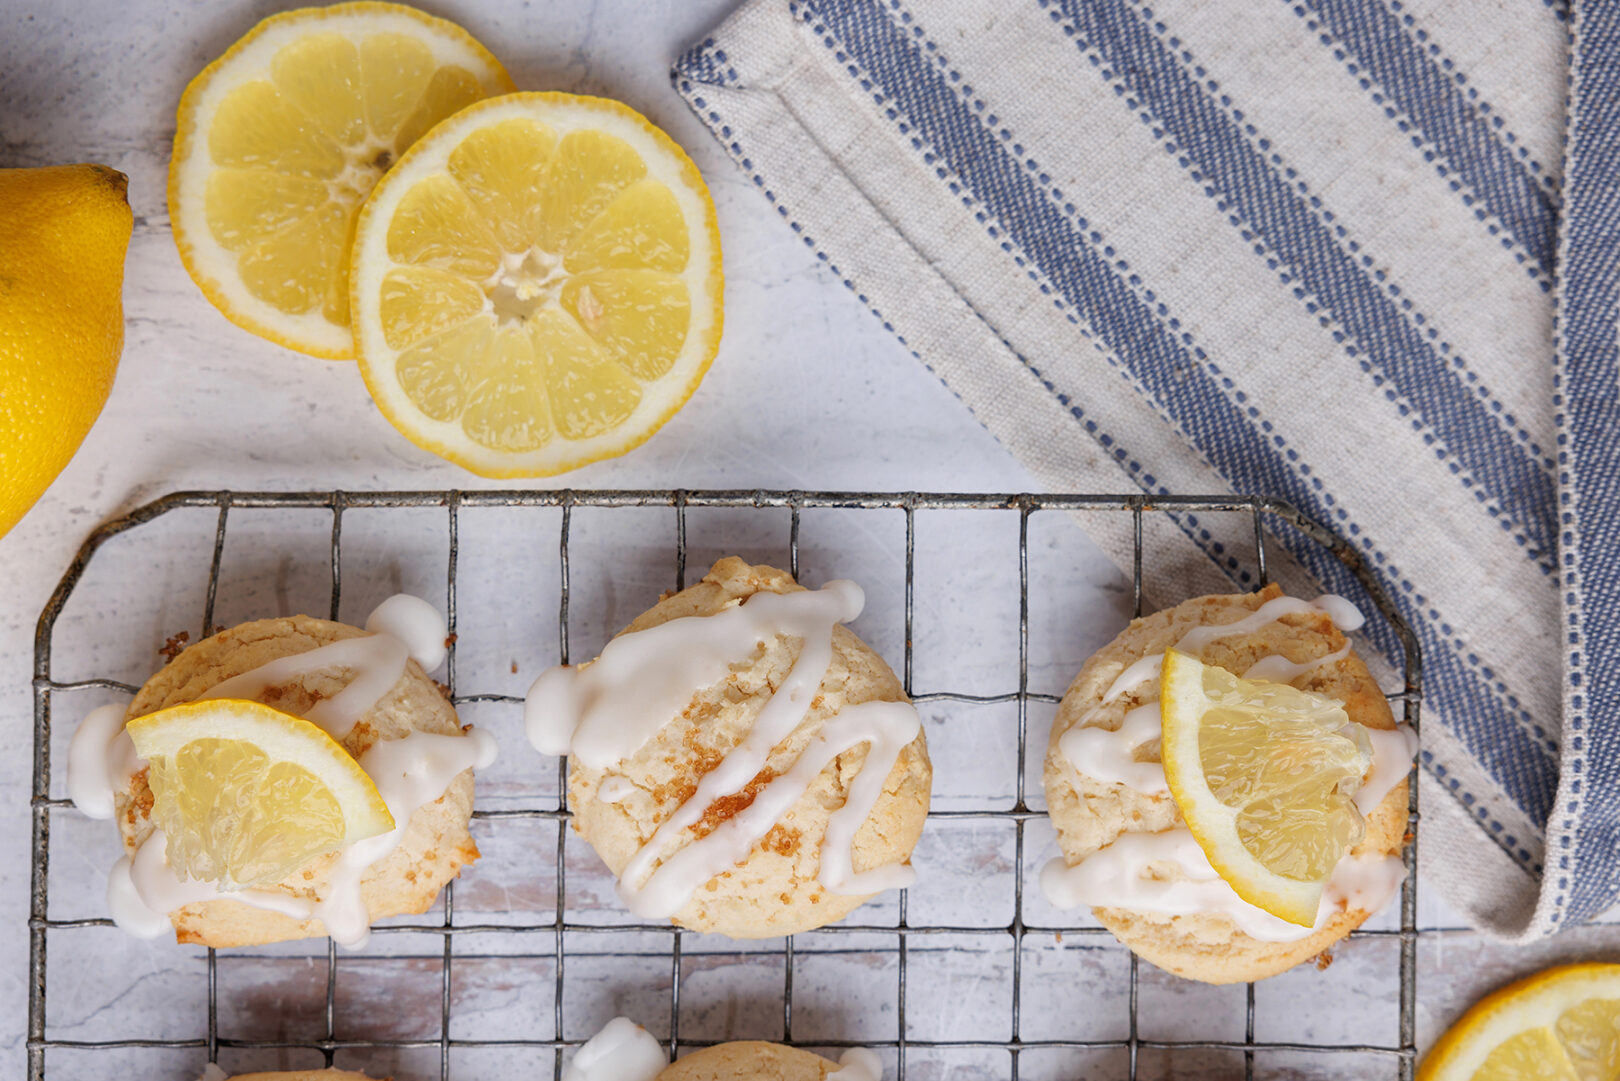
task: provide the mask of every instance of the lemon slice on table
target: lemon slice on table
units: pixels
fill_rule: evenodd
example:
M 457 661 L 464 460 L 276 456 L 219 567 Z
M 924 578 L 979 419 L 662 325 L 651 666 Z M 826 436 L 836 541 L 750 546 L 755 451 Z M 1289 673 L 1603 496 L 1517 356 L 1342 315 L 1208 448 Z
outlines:
M 290 11 L 264 20 L 195 78 L 181 99 L 169 179 L 169 208 L 175 239 L 188 273 L 225 317 L 260 336 L 309 354 L 335 359 L 353 356 L 347 275 L 353 222 L 359 207 L 384 171 L 427 129 L 475 100 L 514 89 L 508 74 L 488 51 L 459 27 L 400 4 L 364 2 Z
M 168 862 L 176 872 L 229 889 L 275 884 L 314 856 L 393 829 L 395 822 L 371 779 L 343 747 L 313 723 L 252 701 L 217 699 L 174 706 L 131 720 L 126 726 L 138 754 L 149 763 L 149 783 L 154 799 L 151 818 L 166 836 Z
M 713 204 L 695 165 L 668 136 L 621 102 L 559 93 L 523 93 L 476 103 L 418 142 L 379 184 L 358 218 L 351 275 L 356 343 L 362 374 L 381 412 L 412 442 L 487 477 L 545 476 L 623 453 L 647 439 L 686 402 L 707 370 L 718 347 L 722 315 L 721 251 Z
M 1418 1071 L 1418 1081 L 1610 1081 L 1620 1075 L 1620 965 L 1588 963 L 1551 968 L 1492 993 L 1469 1009 L 1433 1046 Z
M 1244 900 L 1298 926 L 1313 927 L 1327 879 L 1342 856 L 1362 838 L 1366 823 L 1352 800 L 1371 762 L 1370 739 L 1337 701 L 1284 684 L 1246 680 L 1173 649 L 1165 654 L 1161 683 L 1162 757 L 1169 788 L 1187 824 L 1216 871 Z

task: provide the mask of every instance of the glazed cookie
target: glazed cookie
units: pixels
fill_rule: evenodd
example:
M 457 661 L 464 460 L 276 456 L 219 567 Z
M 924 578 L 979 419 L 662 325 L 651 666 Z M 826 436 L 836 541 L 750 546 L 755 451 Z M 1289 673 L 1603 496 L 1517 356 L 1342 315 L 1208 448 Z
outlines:
M 114 817 L 129 853 L 110 875 L 109 904 L 117 924 L 134 934 L 152 938 L 172 925 L 177 941 L 217 947 L 252 945 L 329 934 L 345 946 L 363 945 L 376 918 L 427 911 L 443 885 L 479 856 L 468 827 L 473 801 L 473 768 L 494 761 L 494 743 L 485 733 L 463 728 L 441 688 L 426 675 L 445 658 L 444 620 L 426 601 L 401 596 L 384 603 L 367 623 L 371 631 L 303 616 L 255 621 L 227 629 L 184 650 L 142 687 L 125 713 L 92 714 L 76 734 L 70 755 L 69 792 L 86 813 Z M 395 830 L 314 858 L 272 886 L 231 891 L 179 876 L 167 866 L 162 834 L 151 822 L 153 799 L 144 762 L 135 757 L 124 723 L 178 704 L 218 698 L 248 699 L 307 719 L 325 729 L 367 771 L 396 823 Z
M 805 590 L 783 571 L 729 557 L 718 562 L 699 584 L 661 600 L 612 640 L 594 662 L 545 672 L 529 692 L 525 714 L 531 739 L 544 754 L 570 754 L 569 791 L 574 827 L 618 877 L 620 897 L 640 916 L 742 939 L 786 935 L 836 922 L 882 889 L 906 887 L 914 876 L 907 862 L 928 810 L 931 770 L 918 717 L 884 660 L 840 624 L 858 616 L 864 597 L 854 582 L 832 582 L 817 591 Z
M 773 1043 L 754 1041 L 739 1041 L 722 1044 L 694 1052 L 678 1060 L 658 1075 L 656 1081 L 825 1081 L 831 1077 L 841 1081 L 881 1081 L 881 1068 L 873 1052 L 856 1049 L 846 1052 L 838 1063 L 810 1052 Z
M 1177 974 L 1210 983 L 1249 981 L 1273 975 L 1324 951 L 1389 901 L 1405 874 L 1401 859 L 1408 805 L 1406 780 L 1417 747 L 1414 733 L 1394 723 L 1386 698 L 1340 631 L 1358 628 L 1362 616 L 1343 598 L 1326 597 L 1310 602 L 1285 597 L 1274 585 L 1256 594 L 1203 596 L 1133 622 L 1115 640 L 1088 660 L 1061 700 L 1045 761 L 1045 791 L 1063 855 L 1042 873 L 1042 891 L 1058 907 L 1092 904 L 1097 919 L 1124 944 L 1148 961 Z M 1159 763 L 1159 663 L 1170 646 L 1246 678 L 1283 682 L 1341 702 L 1350 719 L 1370 730 L 1373 763 L 1354 799 L 1366 822 L 1365 836 L 1334 869 L 1314 929 L 1290 924 L 1242 900 L 1214 871 L 1182 820 Z
M 882 1081 L 882 1064 L 875 1053 L 861 1048 L 847 1049 L 836 1063 L 807 1051 L 761 1041 L 736 1041 L 698 1050 L 667 1066 L 663 1045 L 628 1018 L 616 1018 L 582 1046 L 562 1074 L 562 1081 Z

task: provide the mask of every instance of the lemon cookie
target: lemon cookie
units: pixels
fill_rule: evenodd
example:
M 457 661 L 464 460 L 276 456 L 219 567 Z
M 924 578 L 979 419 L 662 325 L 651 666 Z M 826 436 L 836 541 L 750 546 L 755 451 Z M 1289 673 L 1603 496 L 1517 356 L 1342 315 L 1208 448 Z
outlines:
M 823 1081 L 831 1077 L 841 1081 L 881 1081 L 881 1065 L 875 1054 L 863 1049 L 850 1049 L 835 1062 L 809 1052 L 779 1044 L 757 1041 L 736 1041 L 697 1051 L 678 1060 L 658 1075 L 657 1081 Z
M 109 907 L 118 926 L 141 937 L 153 937 L 172 927 L 178 941 L 218 947 L 252 945 L 328 934 L 344 946 L 363 946 L 373 920 L 428 910 L 442 886 L 479 855 L 468 828 L 473 801 L 473 769 L 493 762 L 495 747 L 487 733 L 462 727 L 441 689 L 427 676 L 446 656 L 445 621 L 426 601 L 401 595 L 382 604 L 367 622 L 367 630 L 304 616 L 253 621 L 221 632 L 184 650 L 142 687 L 126 711 L 109 708 L 89 716 L 74 737 L 68 772 L 70 797 L 91 816 L 115 818 L 127 851 L 109 877 Z M 273 820 L 244 842 L 245 826 L 233 838 L 228 832 L 250 816 L 242 810 L 243 761 L 275 760 L 296 729 L 299 740 L 327 741 L 384 811 L 364 838 L 319 852 L 280 877 L 247 885 L 229 871 L 197 877 L 189 872 L 210 864 L 196 856 L 214 831 L 228 834 L 217 845 L 239 864 L 254 866 L 255 849 L 282 843 Z M 141 733 L 170 718 L 189 723 L 174 761 L 190 760 L 197 772 L 165 771 L 161 777 L 136 753 L 129 722 Z M 317 819 L 332 790 L 317 787 L 309 802 L 278 811 L 299 826 Z M 245 713 L 260 725 L 287 730 L 280 742 L 236 730 Z M 200 765 L 226 742 L 249 757 L 221 757 L 213 775 Z M 190 833 L 171 839 L 153 820 L 168 806 L 181 809 L 156 818 Z M 159 806 L 154 790 L 171 792 L 173 803 Z
M 531 740 L 544 754 L 570 754 L 569 790 L 574 826 L 619 878 L 619 897 L 639 916 L 744 939 L 785 935 L 836 922 L 879 891 L 907 886 L 915 877 L 907 861 L 925 822 L 932 773 L 917 713 L 883 659 L 840 624 L 858 616 L 864 595 L 853 582 L 836 581 L 810 592 L 781 570 L 726 557 L 695 586 L 665 598 L 630 624 L 591 663 L 542 673 L 527 696 L 526 719 Z
M 634 1022 L 622 1017 L 613 1020 L 582 1046 L 563 1073 L 561 1081 L 827 1081 L 882 1081 L 882 1063 L 874 1052 L 858 1048 L 847 1049 L 836 1062 L 807 1051 L 762 1041 L 734 1041 L 695 1051 L 668 1065 L 662 1044 Z
M 1210 983 L 1249 981 L 1275 974 L 1318 954 L 1359 925 L 1391 898 L 1405 875 L 1401 859 L 1407 819 L 1407 777 L 1416 749 L 1415 733 L 1394 723 L 1386 698 L 1341 632 L 1361 626 L 1361 616 L 1347 600 L 1329 596 L 1309 602 L 1283 596 L 1275 585 L 1253 594 L 1204 596 L 1133 622 L 1115 640 L 1088 660 L 1065 693 L 1055 719 L 1045 763 L 1045 791 L 1063 855 L 1042 871 L 1042 891 L 1059 908 L 1090 903 L 1099 922 L 1141 957 L 1176 974 Z M 1296 696 L 1330 711 L 1341 706 L 1365 752 L 1354 768 L 1351 848 L 1332 868 L 1311 926 L 1289 921 L 1245 900 L 1218 874 L 1177 804 L 1161 761 L 1161 665 L 1170 650 L 1257 684 L 1286 684 L 1320 697 Z

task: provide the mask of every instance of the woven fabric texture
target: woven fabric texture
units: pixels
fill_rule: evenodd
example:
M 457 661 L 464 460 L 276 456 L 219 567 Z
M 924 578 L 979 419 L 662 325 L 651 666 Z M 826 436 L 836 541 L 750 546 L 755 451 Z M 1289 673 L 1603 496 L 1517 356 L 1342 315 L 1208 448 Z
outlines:
M 1507 938 L 1534 937 L 1594 916 L 1620 894 L 1620 338 L 1620 10 L 1612 3 L 1509 0 L 750 0 L 675 65 L 675 85 L 792 231 L 1046 485 L 1052 489 L 1283 496 L 1351 540 L 1380 572 L 1421 639 L 1426 694 L 1422 754 L 1424 876 L 1475 924 Z M 1154 536 L 1157 604 L 1199 591 L 1253 588 L 1246 522 L 1185 515 Z M 1323 589 L 1358 597 L 1351 577 L 1300 537 L 1277 535 L 1271 573 L 1296 595 Z M 1372 632 L 1362 646 L 1388 672 L 1399 643 Z M 1127 557 L 1131 538 L 1090 522 L 1100 544 Z

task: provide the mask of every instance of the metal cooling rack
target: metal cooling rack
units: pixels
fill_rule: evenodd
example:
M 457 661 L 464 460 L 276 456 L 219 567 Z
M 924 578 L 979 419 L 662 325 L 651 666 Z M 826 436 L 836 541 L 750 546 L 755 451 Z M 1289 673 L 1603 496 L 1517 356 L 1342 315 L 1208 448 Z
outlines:
M 231 513 L 255 508 L 330 510 L 331 619 L 339 618 L 343 513 L 358 508 L 445 508 L 448 534 L 447 599 L 451 641 L 447 678 L 453 703 L 522 701 L 517 696 L 462 692 L 457 685 L 455 651 L 458 515 L 463 508 L 506 507 L 560 508 L 558 548 L 560 660 L 568 663 L 569 535 L 572 508 L 667 507 L 675 517 L 677 588 L 685 586 L 687 508 L 787 508 L 792 519 L 785 547 L 790 570 L 798 576 L 800 511 L 811 508 L 900 510 L 905 517 L 904 688 L 917 702 L 1016 703 L 1018 750 L 1016 801 L 1004 810 L 933 810 L 929 819 L 1010 820 L 1016 832 L 1015 906 L 1012 923 L 994 928 L 933 925 L 908 921 L 906 894 L 900 893 L 897 925 L 862 924 L 859 915 L 817 933 L 894 936 L 897 1039 L 813 1042 L 819 1047 L 864 1046 L 893 1049 L 904 1081 L 908 1049 L 1003 1049 L 1017 1081 L 1020 1054 L 1037 1049 L 1112 1049 L 1127 1052 L 1130 1081 L 1137 1081 L 1139 1051 L 1242 1053 L 1246 1079 L 1255 1077 L 1255 1051 L 1280 1051 L 1312 1056 L 1368 1055 L 1388 1059 L 1390 1075 L 1409 1081 L 1415 1064 L 1416 874 L 1417 785 L 1411 785 L 1410 831 L 1398 930 L 1357 930 L 1352 937 L 1399 939 L 1399 1039 L 1395 1045 L 1256 1041 L 1254 984 L 1248 984 L 1244 1040 L 1151 1040 L 1138 1037 L 1138 960 L 1129 955 L 1129 1037 L 1109 1040 L 1021 1039 L 1023 941 L 1026 935 L 1108 936 L 1100 927 L 1043 927 L 1024 923 L 1025 825 L 1046 814 L 1025 804 L 1028 706 L 1031 701 L 1056 703 L 1059 696 L 1029 692 L 1029 519 L 1036 512 L 1066 510 L 1128 514 L 1134 522 L 1133 591 L 1136 615 L 1141 613 L 1144 515 L 1243 512 L 1252 515 L 1255 565 L 1266 582 L 1266 522 L 1288 526 L 1338 558 L 1358 579 L 1404 648 L 1404 689 L 1390 696 L 1411 725 L 1419 721 L 1420 677 L 1417 642 L 1380 584 L 1349 544 L 1284 502 L 1269 499 L 1064 495 L 870 494 L 748 491 L 660 491 L 239 493 L 225 491 L 175 493 L 101 526 L 86 540 L 40 616 L 36 631 L 34 689 L 35 748 L 32 823 L 33 850 L 28 1051 L 30 1079 L 44 1079 L 50 1049 L 196 1048 L 215 1061 L 221 1048 L 307 1048 L 322 1053 L 329 1066 L 339 1050 L 353 1048 L 438 1048 L 441 1081 L 451 1077 L 452 1047 L 532 1048 L 537 1068 L 549 1058 L 553 1076 L 560 1079 L 566 1050 L 582 1042 L 563 1038 L 565 964 L 589 964 L 590 955 L 568 955 L 565 935 L 668 935 L 671 972 L 669 1051 L 717 1042 L 681 1038 L 682 931 L 664 924 L 596 925 L 565 921 L 564 829 L 557 827 L 555 920 L 535 925 L 456 924 L 453 883 L 443 890 L 443 920 L 377 926 L 378 935 L 409 933 L 442 935 L 440 1036 L 436 1039 L 339 1040 L 335 1028 L 336 948 L 326 942 L 324 1030 L 298 1040 L 243 1040 L 220 1036 L 217 954 L 206 953 L 207 1005 L 206 1036 L 186 1039 L 71 1040 L 52 1037 L 46 1026 L 47 950 L 53 937 L 112 924 L 108 919 L 53 919 L 48 916 L 48 857 L 52 816 L 72 812 L 70 800 L 51 798 L 51 698 L 60 692 L 97 688 L 133 693 L 137 688 L 108 678 L 58 682 L 51 677 L 52 629 L 97 550 L 108 540 L 181 508 L 218 508 L 203 627 L 211 631 L 223 551 Z M 987 696 L 913 687 L 913 590 L 916 519 L 918 510 L 969 510 L 1017 516 L 1020 595 L 1018 692 Z M 1010 938 L 1012 963 L 1011 1038 L 1004 1040 L 919 1040 L 906 1037 L 908 944 L 937 935 Z M 456 939 L 469 933 L 550 936 L 555 960 L 553 1039 L 461 1040 L 450 1036 Z M 567 818 L 565 764 L 559 763 L 557 805 L 509 810 L 474 810 L 474 817 L 559 823 Z M 783 1042 L 794 1043 L 794 942 L 769 953 L 783 959 L 785 974 L 781 996 Z

